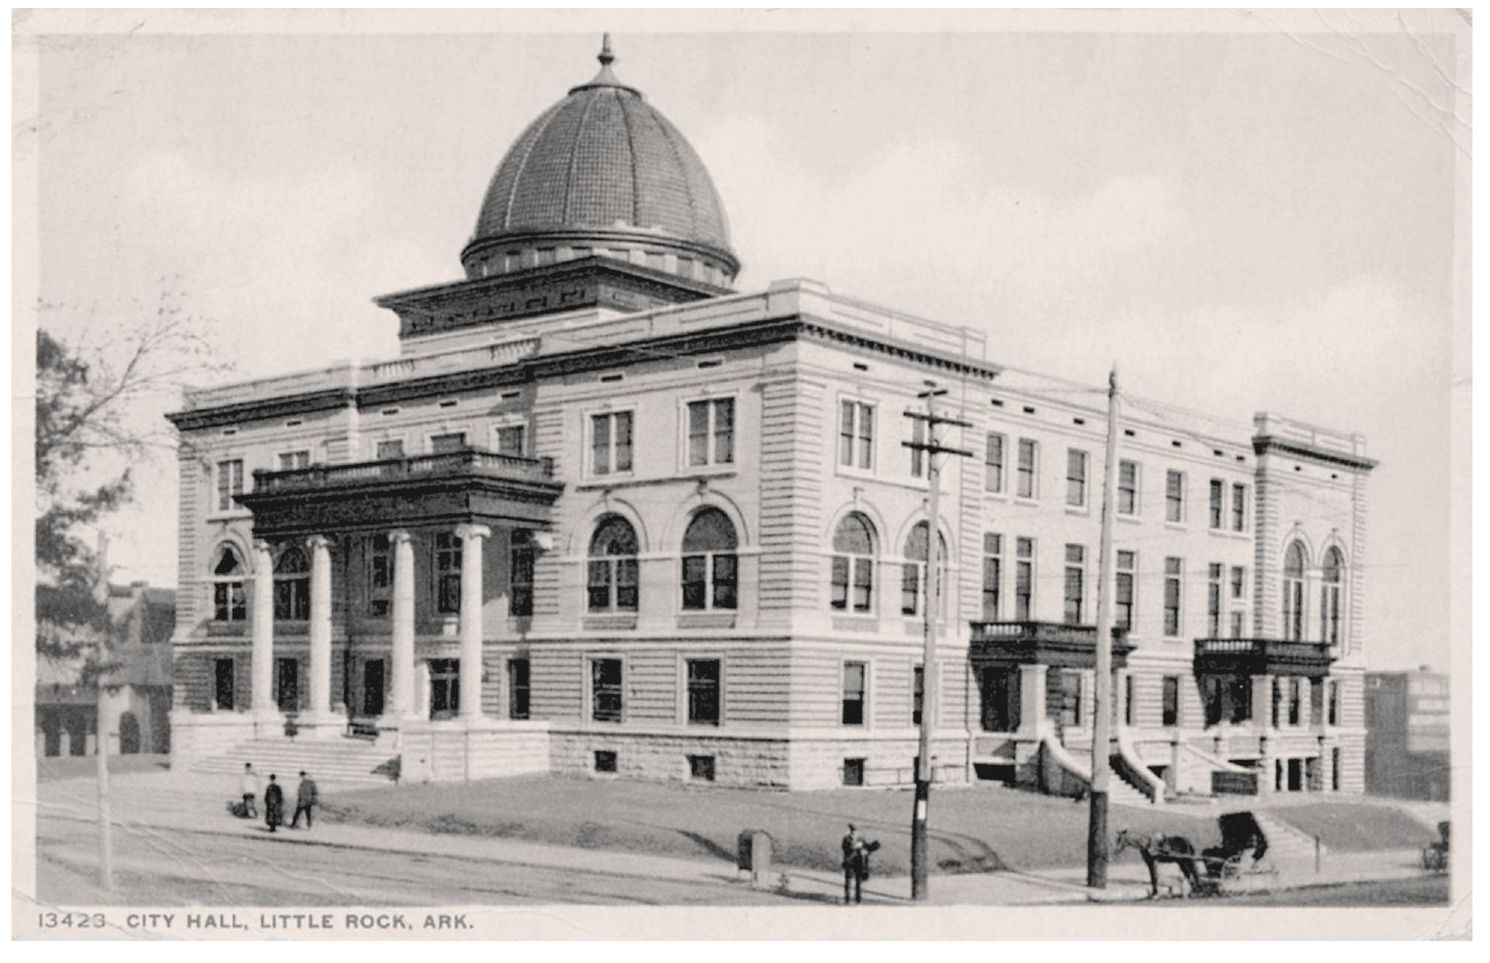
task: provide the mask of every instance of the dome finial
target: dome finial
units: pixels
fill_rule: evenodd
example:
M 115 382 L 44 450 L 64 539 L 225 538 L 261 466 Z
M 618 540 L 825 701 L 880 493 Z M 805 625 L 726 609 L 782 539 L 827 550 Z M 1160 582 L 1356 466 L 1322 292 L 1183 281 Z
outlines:
M 603 67 L 608 67 L 615 59 L 610 46 L 610 34 L 604 31 L 603 35 L 602 48 L 597 58 Z

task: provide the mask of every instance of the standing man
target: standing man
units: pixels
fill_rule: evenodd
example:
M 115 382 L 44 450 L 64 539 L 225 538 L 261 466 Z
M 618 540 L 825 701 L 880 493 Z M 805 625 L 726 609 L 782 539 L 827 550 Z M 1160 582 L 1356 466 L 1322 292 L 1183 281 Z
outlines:
M 299 783 L 297 789 L 297 804 L 289 828 L 298 828 L 298 821 L 303 811 L 307 822 L 307 830 L 312 826 L 312 808 L 318 804 L 318 793 L 316 783 L 309 777 L 305 771 L 300 771 L 299 776 Z
M 240 790 L 244 812 L 244 818 L 255 818 L 257 814 L 255 803 L 258 790 L 257 778 L 252 768 L 251 762 L 246 762 L 240 781 Z
M 278 826 L 283 823 L 284 798 L 282 788 L 277 782 L 275 774 L 270 774 L 268 784 L 264 790 L 265 813 L 266 821 L 271 833 L 275 832 Z
M 880 847 L 879 841 L 867 841 L 858 834 L 856 826 L 850 822 L 848 826 L 849 831 L 842 839 L 844 882 L 844 903 L 862 903 L 862 884 L 869 876 L 869 855 Z

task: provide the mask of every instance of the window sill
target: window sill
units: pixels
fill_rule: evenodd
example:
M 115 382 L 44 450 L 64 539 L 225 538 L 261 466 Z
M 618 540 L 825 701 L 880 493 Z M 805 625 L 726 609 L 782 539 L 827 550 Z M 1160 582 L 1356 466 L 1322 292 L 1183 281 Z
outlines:
M 1031 496 L 1019 496 L 1015 495 L 1013 499 L 1014 504 L 1031 507 L 1039 507 L 1039 502 L 1038 498 Z
M 1085 517 L 1089 517 L 1091 513 L 1090 507 L 1086 505 L 1074 505 L 1068 504 L 1064 506 L 1066 514 L 1071 515 Z
M 637 623 L 637 614 L 602 614 L 588 615 L 583 618 L 582 626 L 585 631 L 624 631 L 635 630 Z
M 725 463 L 702 465 L 685 465 L 678 468 L 677 475 L 684 478 L 730 476 L 736 475 L 738 468 L 736 462 Z
M 715 611 L 700 610 L 696 611 L 687 611 L 679 615 L 677 625 L 678 629 L 732 629 L 736 626 L 737 613 L 733 611 Z
M 1181 532 L 1188 532 L 1189 528 L 1188 524 L 1184 522 L 1178 522 L 1166 519 L 1164 523 L 1164 527 L 1169 530 Z
M 879 629 L 879 621 L 877 617 L 870 615 L 833 615 L 832 620 L 832 628 L 836 631 L 841 631 L 865 633 L 877 633 Z
M 249 624 L 246 620 L 229 622 L 215 621 L 206 622 L 207 635 L 211 637 L 232 637 L 243 636 L 248 633 Z
M 1141 515 L 1126 513 L 1119 513 L 1115 512 L 1113 517 L 1118 521 L 1133 524 L 1141 524 L 1143 520 Z

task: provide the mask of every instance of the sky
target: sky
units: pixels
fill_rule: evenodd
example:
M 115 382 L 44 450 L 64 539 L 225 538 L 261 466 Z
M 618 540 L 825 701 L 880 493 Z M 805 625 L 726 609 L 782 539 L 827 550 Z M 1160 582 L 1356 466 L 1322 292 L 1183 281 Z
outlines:
M 380 20 L 322 15 L 311 34 L 203 14 L 183 33 L 148 17 L 137 30 L 41 36 L 35 120 L 37 286 L 51 327 L 80 336 L 171 296 L 211 323 L 211 335 L 244 378 L 396 353 L 396 318 L 370 303 L 375 295 L 455 279 L 488 181 L 508 146 L 533 118 L 595 72 L 600 29 L 612 30 L 617 74 L 669 117 L 702 156 L 725 203 L 745 291 L 784 277 L 812 277 L 842 294 L 988 333 L 993 360 L 1100 385 L 1115 361 L 1128 391 L 1247 424 L 1261 409 L 1363 435 L 1379 466 L 1370 480 L 1364 635 L 1371 667 L 1448 666 L 1451 404 L 1456 314 L 1468 292 L 1454 233 L 1468 197 L 1455 191 L 1468 159 L 1467 31 L 1457 14 L 1206 14 L 1171 23 L 1111 15 L 797 19 L 788 14 L 699 17 L 602 13 L 543 20 L 568 32 L 524 31 L 514 17 L 422 19 L 413 32 Z M 117 576 L 174 584 L 175 459 L 143 464 L 138 505 L 110 523 Z

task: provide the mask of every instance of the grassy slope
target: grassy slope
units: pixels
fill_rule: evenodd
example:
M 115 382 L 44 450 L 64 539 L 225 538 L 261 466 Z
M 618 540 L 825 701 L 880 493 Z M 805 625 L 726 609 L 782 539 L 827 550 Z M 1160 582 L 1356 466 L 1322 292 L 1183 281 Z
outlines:
M 734 862 L 737 834 L 743 829 L 764 829 L 773 836 L 778 864 L 828 871 L 839 868 L 839 840 L 852 820 L 863 834 L 884 844 L 873 862 L 876 874 L 909 873 L 909 826 L 913 796 L 907 791 L 766 792 L 549 776 L 358 791 L 327 800 L 327 819 L 430 831 L 497 836 L 539 842 L 693 858 L 711 857 Z M 941 872 L 977 872 L 1007 868 L 1024 869 L 1085 864 L 1086 804 L 994 787 L 937 790 L 932 796 L 932 858 Z M 1111 828 L 1183 834 L 1205 846 L 1218 838 L 1213 816 L 1113 807 Z
M 1269 811 L 1273 817 L 1311 835 L 1318 836 L 1330 850 L 1338 852 L 1419 848 L 1437 838 L 1437 834 L 1406 813 L 1388 804 L 1329 801 L 1317 803 L 1282 806 Z

